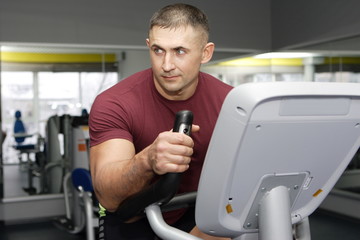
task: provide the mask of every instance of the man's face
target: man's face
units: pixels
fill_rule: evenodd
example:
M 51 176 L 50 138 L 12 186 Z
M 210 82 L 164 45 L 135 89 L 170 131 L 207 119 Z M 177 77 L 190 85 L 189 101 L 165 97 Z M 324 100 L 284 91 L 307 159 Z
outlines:
M 200 33 L 196 32 L 192 27 L 180 27 L 175 29 L 163 28 L 156 26 L 149 31 L 149 39 L 147 39 L 147 44 L 150 50 L 150 54 L 154 78 L 155 85 L 160 94 L 166 98 L 172 100 L 184 100 L 192 96 L 196 88 L 198 81 L 198 75 L 201 65 L 204 61 L 204 50 L 206 47 Z

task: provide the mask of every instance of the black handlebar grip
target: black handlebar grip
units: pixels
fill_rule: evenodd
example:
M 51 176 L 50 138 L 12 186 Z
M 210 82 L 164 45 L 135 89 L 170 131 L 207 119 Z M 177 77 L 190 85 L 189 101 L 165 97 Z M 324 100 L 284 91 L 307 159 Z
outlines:
M 152 204 L 156 203 L 162 205 L 166 203 L 172 199 L 176 193 L 180 184 L 181 178 L 181 173 L 167 173 L 162 176 L 158 181 L 141 191 L 129 197 L 122 202 L 117 209 L 116 213 L 121 221 L 125 222 L 133 217 L 142 213 L 146 207 Z M 175 119 L 173 130 L 173 132 L 181 132 L 190 136 L 193 119 L 193 112 L 186 110 L 184 110 L 177 113 Z
M 192 112 L 187 110 L 185 110 L 177 112 L 174 124 L 173 131 L 174 132 L 181 132 L 190 136 L 191 132 L 191 129 L 193 120 L 193 116 Z

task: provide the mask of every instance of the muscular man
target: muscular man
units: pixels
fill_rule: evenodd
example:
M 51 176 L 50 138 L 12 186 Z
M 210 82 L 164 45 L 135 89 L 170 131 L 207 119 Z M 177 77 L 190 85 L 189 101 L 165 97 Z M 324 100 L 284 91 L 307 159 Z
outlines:
M 136 218 L 126 223 L 119 221 L 114 212 L 122 201 L 150 184 L 160 175 L 170 172 L 183 172 L 180 192 L 196 191 L 205 155 L 223 100 L 232 87 L 207 74 L 200 72 L 201 65 L 211 59 L 214 49 L 214 43 L 209 42 L 209 27 L 206 15 L 196 7 L 184 4 L 173 4 L 165 7 L 156 12 L 150 20 L 149 34 L 146 43 L 149 48 L 152 68 L 137 73 L 123 80 L 97 97 L 91 109 L 89 122 L 91 142 L 90 157 L 91 172 L 96 195 L 102 207 L 100 232 L 102 239 L 157 239 L 145 218 Z M 165 219 L 168 223 L 188 232 L 195 227 L 194 209 L 183 209 L 164 214 Z M 194 114 L 194 123 L 191 137 L 184 134 L 171 131 L 176 113 L 181 110 L 191 110 Z

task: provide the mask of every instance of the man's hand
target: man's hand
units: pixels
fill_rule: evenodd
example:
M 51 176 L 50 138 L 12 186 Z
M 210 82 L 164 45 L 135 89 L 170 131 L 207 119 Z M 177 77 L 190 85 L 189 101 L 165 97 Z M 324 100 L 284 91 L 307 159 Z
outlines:
M 148 150 L 148 154 L 149 164 L 152 168 L 155 173 L 161 175 L 170 172 L 183 172 L 187 170 L 191 161 L 191 157 L 193 153 L 194 142 L 193 142 L 192 138 L 183 133 L 173 132 L 169 131 L 160 133 L 154 142 L 149 146 Z M 198 125 L 192 125 L 192 132 L 198 132 L 200 128 Z

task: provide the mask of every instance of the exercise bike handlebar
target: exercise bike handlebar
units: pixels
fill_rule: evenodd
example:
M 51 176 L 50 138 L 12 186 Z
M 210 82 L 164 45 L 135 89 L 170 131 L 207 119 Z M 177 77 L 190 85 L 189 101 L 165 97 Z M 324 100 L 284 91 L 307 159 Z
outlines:
M 177 192 L 181 179 L 181 173 L 167 173 L 162 176 L 158 181 L 141 191 L 129 197 L 122 202 L 117 209 L 116 213 L 120 219 L 124 222 L 128 220 L 137 215 L 141 214 L 147 206 L 155 203 L 159 205 L 165 204 L 171 200 Z M 184 110 L 177 113 L 176 116 L 173 129 L 173 132 L 180 132 L 186 134 L 190 136 L 193 118 L 193 112 L 186 110 Z

